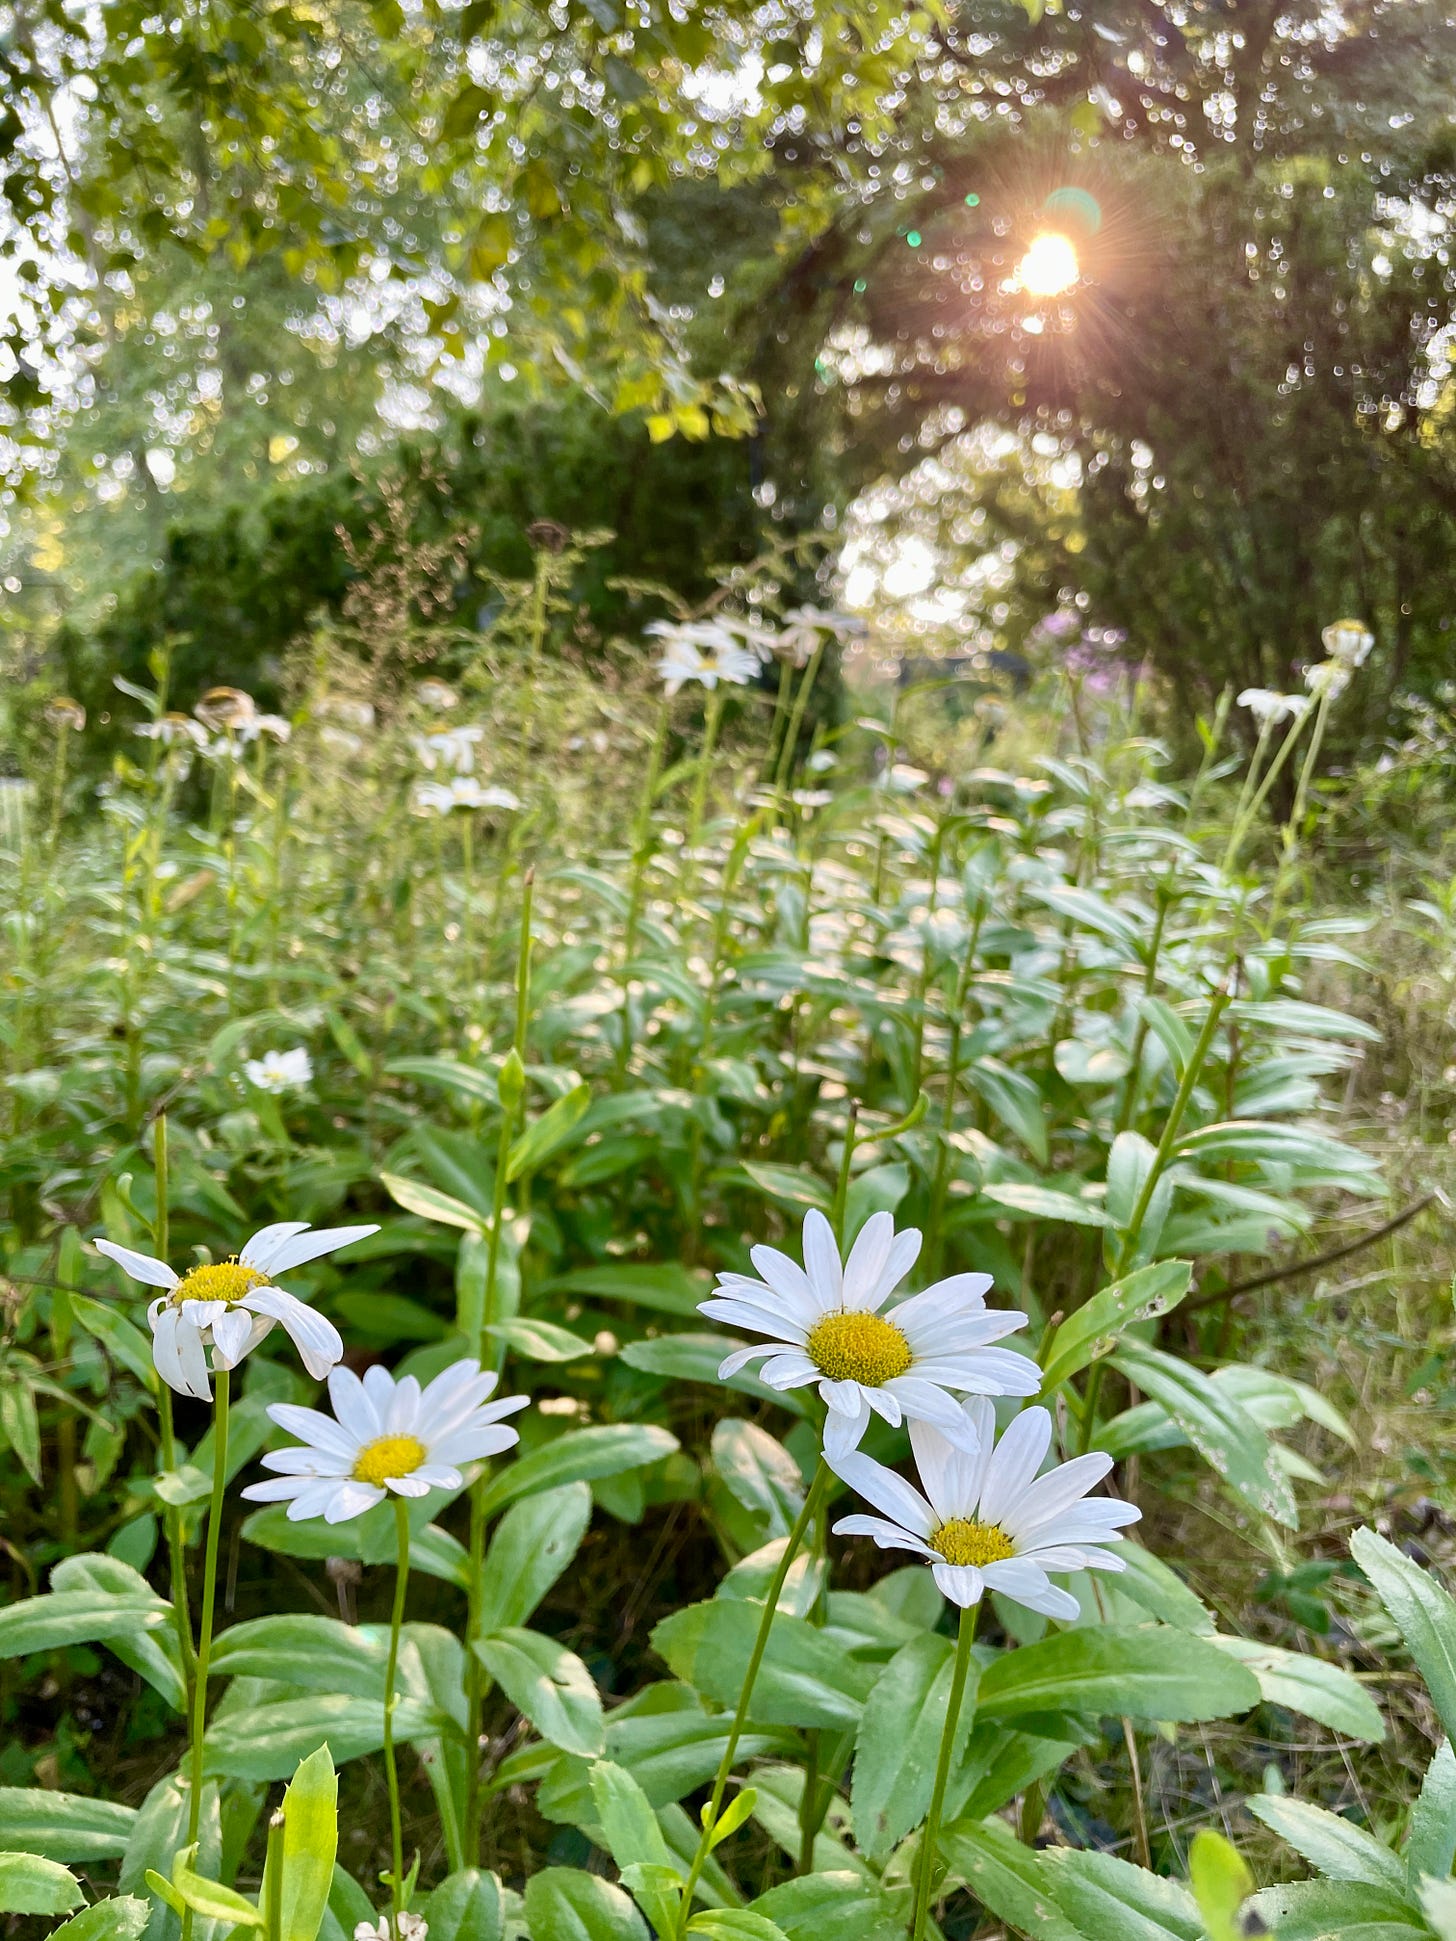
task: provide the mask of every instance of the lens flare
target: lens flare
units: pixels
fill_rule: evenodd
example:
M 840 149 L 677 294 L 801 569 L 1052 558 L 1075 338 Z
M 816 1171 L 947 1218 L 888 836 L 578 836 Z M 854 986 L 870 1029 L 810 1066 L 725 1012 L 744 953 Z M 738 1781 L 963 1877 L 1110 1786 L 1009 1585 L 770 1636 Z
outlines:
M 1068 237 L 1056 231 L 1043 231 L 1033 237 L 1019 265 L 1018 280 L 1023 290 L 1035 297 L 1056 296 L 1068 290 L 1079 279 L 1080 267 L 1076 248 Z

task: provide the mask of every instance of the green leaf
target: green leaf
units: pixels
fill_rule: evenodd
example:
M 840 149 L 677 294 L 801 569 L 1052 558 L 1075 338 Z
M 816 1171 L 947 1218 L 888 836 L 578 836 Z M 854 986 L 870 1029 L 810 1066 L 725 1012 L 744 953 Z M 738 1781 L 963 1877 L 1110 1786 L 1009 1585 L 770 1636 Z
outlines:
M 821 1867 L 813 1874 L 786 1881 L 762 1894 L 752 1904 L 748 1912 L 768 1917 L 789 1941 L 871 1941 L 901 1941 L 906 1921 L 893 1900 L 873 1879 L 847 1868 L 827 1869 Z
M 1456 1883 L 1446 1878 L 1426 1877 L 1419 1882 L 1417 1892 L 1421 1909 L 1439 1941 L 1456 1941 Z
M 900 1840 L 925 1818 L 949 1700 L 955 1650 L 949 1638 L 930 1632 L 903 1646 L 882 1670 L 866 1702 L 856 1738 L 851 1798 L 856 1845 L 881 1866 Z M 955 1758 L 960 1759 L 975 1715 L 975 1661 L 957 1726 Z
M 34 1390 L 22 1374 L 12 1372 L 9 1378 L 0 1384 L 0 1427 L 31 1480 L 38 1485 L 41 1481 L 41 1459 L 40 1432 Z
M 178 1900 L 186 1907 L 205 1917 L 250 1929 L 262 1929 L 265 1925 L 264 1917 L 256 1907 L 242 1895 L 224 1885 L 199 1875 L 191 1865 L 198 1851 L 195 1845 L 183 1850 L 175 1857 L 169 1882 L 153 1871 L 147 1874 L 147 1884 L 160 1893 L 170 1885 L 172 1895 L 164 1895 L 174 1906 Z
M 1252 1416 L 1227 1391 L 1201 1371 L 1171 1356 L 1131 1341 L 1124 1341 L 1111 1364 L 1161 1406 L 1215 1471 L 1254 1511 L 1293 1529 L 1297 1524 L 1297 1509 L 1289 1481 L 1281 1469 L 1267 1437 Z
M 541 1290 L 543 1294 L 581 1294 L 617 1300 L 681 1316 L 695 1316 L 699 1303 L 711 1293 L 712 1276 L 677 1263 L 634 1263 L 608 1262 L 573 1270 L 548 1280 Z
M 0 1852 L 0 1913 L 33 1914 L 65 1913 L 78 1906 L 84 1897 L 76 1877 L 62 1864 L 36 1855 L 20 1852 Z
M 981 1674 L 979 1715 L 988 1719 L 1015 1719 L 1039 1714 L 1120 1715 L 1155 1721 L 1195 1722 L 1245 1713 L 1260 1701 L 1259 1687 L 1251 1672 L 1199 1636 L 1166 1627 L 1123 1629 L 1108 1626 L 1071 1629 L 1001 1656 Z
M 52 1931 L 50 1941 L 139 1941 L 147 1925 L 151 1911 L 147 1901 L 128 1896 L 97 1902 Z
M 1004 1821 L 993 1817 L 977 1820 L 967 1819 L 942 1829 L 938 1846 L 952 1873 L 963 1879 L 976 1899 L 999 1920 L 1022 1934 L 1037 1936 L 1037 1941 L 1086 1941 L 1050 1904 L 1040 1855 L 1020 1841 Z
M 804 1503 L 804 1481 L 798 1465 L 782 1444 L 757 1425 L 728 1417 L 714 1427 L 711 1444 L 713 1466 L 734 1498 L 762 1525 L 765 1539 L 787 1537 Z
M 58 1862 L 82 1862 L 119 1856 L 123 1852 L 137 1818 L 137 1809 L 101 1799 L 41 1789 L 0 1787 L 0 1848 L 21 1850 Z
M 150 1344 L 143 1332 L 115 1308 L 73 1291 L 69 1296 L 70 1309 L 75 1320 L 106 1347 L 114 1360 L 126 1368 L 150 1391 L 156 1392 L 158 1381 Z
M 500 1882 L 494 1873 L 467 1867 L 451 1874 L 434 1889 L 420 1911 L 427 1925 L 430 1941 L 501 1941 L 504 1930 L 503 1900 Z
M 1084 1226 L 1107 1228 L 1115 1224 L 1101 1205 L 1060 1191 L 1029 1183 L 1010 1181 L 982 1185 L 980 1196 L 1025 1217 Z
M 477 1640 L 473 1649 L 492 1677 L 543 1738 L 565 1751 L 588 1757 L 599 1756 L 605 1744 L 603 1715 L 599 1694 L 587 1668 L 578 1657 L 556 1641 L 525 1628 L 509 1627 Z
M 1206 1827 L 1195 1833 L 1189 1852 L 1190 1884 L 1210 1941 L 1244 1941 L 1245 1932 L 1239 1917 L 1244 1903 L 1255 1890 L 1252 1875 L 1236 1848 L 1221 1834 Z
M 512 1184 L 525 1175 L 537 1172 L 547 1159 L 570 1144 L 590 1102 L 590 1088 L 582 1082 L 557 1100 L 516 1139 L 510 1149 L 507 1166 L 507 1181 Z
M 803 1413 L 802 1401 L 791 1391 L 773 1391 L 747 1368 L 721 1382 L 717 1371 L 729 1354 L 748 1344 L 737 1337 L 704 1333 L 688 1333 L 654 1337 L 626 1344 L 621 1350 L 621 1359 L 631 1367 L 679 1381 L 690 1381 L 749 1394 L 795 1413 Z
M 1383 1740 L 1386 1729 L 1377 1705 L 1356 1679 L 1341 1667 L 1306 1652 L 1298 1653 L 1246 1639 L 1220 1636 L 1217 1645 L 1248 1667 L 1257 1679 L 1264 1700 L 1302 1714 L 1350 1737 L 1373 1743 Z
M 1427 1769 L 1419 1795 L 1412 1809 L 1406 1853 L 1410 1883 L 1413 1887 L 1423 1875 L 1448 1878 L 1456 1861 L 1456 1760 L 1449 1742 L 1440 1744 Z
M 590 1769 L 590 1786 L 598 1820 L 606 1846 L 620 1870 L 637 1863 L 671 1867 L 672 1858 L 656 1814 L 639 1783 L 626 1769 L 610 1760 L 597 1760 Z
M 338 1843 L 338 1783 L 329 1749 L 325 1745 L 300 1763 L 282 1798 L 282 1921 L 277 1941 L 315 1941 L 330 1897 Z M 269 1906 L 271 1852 L 260 1892 L 260 1905 Z
M 523 1498 L 508 1509 L 493 1531 L 483 1570 L 480 1594 L 479 1621 L 483 1631 L 496 1631 L 523 1624 L 573 1560 L 591 1519 L 592 1493 L 586 1482 L 573 1482 Z
M 749 1716 L 762 1723 L 856 1728 L 861 1706 L 875 1680 L 875 1668 L 849 1658 L 814 1626 L 781 1613 L 775 1619 L 754 1688 Z M 711 1600 L 689 1606 L 659 1622 L 652 1634 L 652 1646 L 676 1674 L 719 1703 L 731 1708 L 739 1698 L 762 1615 L 759 1606 L 730 1600 Z
M 1161 1316 L 1176 1306 L 1186 1293 L 1191 1281 L 1191 1265 L 1183 1261 L 1162 1261 L 1142 1268 L 1102 1289 L 1053 1333 L 1043 1357 L 1043 1393 L 1050 1391 L 1080 1371 L 1118 1339 L 1122 1330 L 1133 1322 Z
M 1386 1890 L 1342 1882 L 1317 1880 L 1297 1882 L 1264 1890 L 1253 1898 L 1253 1909 L 1280 1941 L 1431 1941 L 1431 1932 L 1414 1905 Z
M 1456 1603 L 1437 1581 L 1370 1528 L 1357 1530 L 1349 1547 L 1356 1563 L 1369 1579 L 1400 1632 L 1422 1678 L 1448 1737 L 1456 1737 Z
M 987 1057 L 977 1061 L 966 1073 L 967 1081 L 984 1099 L 1002 1123 L 1020 1139 L 1039 1165 L 1046 1166 L 1049 1158 L 1049 1146 L 1046 1105 L 1039 1088 L 1029 1076 L 1006 1066 L 996 1059 Z M 1053 1212 L 1043 1216 L 1051 1218 L 1077 1217 Z M 1060 1200 L 1070 1196 L 1051 1195 L 1053 1199 Z M 1083 1224 L 1101 1224 L 1100 1218 Z M 1015 1206 L 1021 1204 L 1013 1200 L 1003 1203 Z M 1042 1189 L 1028 1188 L 1033 1195 Z M 1039 1211 L 1034 1206 L 1022 1210 Z
M 327 1744 L 339 1764 L 378 1750 L 383 1742 L 381 1703 L 337 1693 L 313 1693 L 303 1698 L 264 1705 L 239 1713 L 214 1716 L 204 1741 L 207 1772 L 257 1782 L 280 1779 L 292 1774 L 301 1760 Z M 438 1737 L 451 1723 L 407 1697 L 395 1709 L 396 1739 L 411 1742 Z
M 473 1207 L 423 1182 L 390 1173 L 380 1175 L 383 1184 L 393 1200 L 404 1209 L 434 1222 L 480 1235 L 488 1233 L 488 1223 Z
M 214 1644 L 211 1665 L 213 1676 L 255 1676 L 313 1691 L 348 1694 L 382 1703 L 386 1654 L 383 1648 L 356 1626 L 345 1625 L 338 1620 L 310 1614 L 291 1614 L 250 1620 L 228 1628 Z
M 743 1161 L 738 1170 L 765 1196 L 776 1203 L 797 1209 L 817 1208 L 827 1214 L 832 1206 L 832 1193 L 817 1176 L 807 1170 L 764 1162 Z
M 757 1804 L 757 1790 L 750 1786 L 743 1789 L 729 1800 L 709 1827 L 710 1802 L 705 1802 L 700 1814 L 700 1821 L 709 1834 L 709 1851 L 713 1850 L 751 1818 Z
M 390 1061 L 384 1068 L 387 1074 L 417 1078 L 442 1085 L 479 1102 L 494 1106 L 498 1103 L 497 1081 L 492 1073 L 442 1057 L 421 1056 Z
M 648 1941 L 648 1932 L 640 1914 L 622 1891 L 596 1876 L 573 1869 L 556 1867 L 543 1870 L 527 1880 L 524 1897 L 526 1916 L 533 1941 Z
M 688 1933 L 707 1937 L 709 1941 L 790 1941 L 785 1931 L 763 1914 L 746 1909 L 724 1908 L 703 1910 L 694 1915 L 688 1926 Z
M 1326 1878 L 1387 1889 L 1398 1895 L 1406 1891 L 1407 1869 L 1400 1859 L 1373 1836 L 1338 1815 L 1307 1802 L 1288 1796 L 1266 1794 L 1248 1798 L 1246 1808 L 1304 1858 L 1318 1873 Z
M 565 1363 L 594 1353 L 593 1344 L 560 1325 L 546 1321 L 519 1316 L 487 1326 L 485 1333 L 502 1340 L 515 1352 L 535 1361 L 545 1363 Z
M 491 1478 L 482 1493 L 482 1507 L 487 1518 L 518 1498 L 580 1480 L 589 1481 L 652 1465 L 679 1449 L 677 1438 L 661 1427 L 639 1422 L 590 1426 L 560 1435 L 520 1458 Z
M 1181 1885 L 1168 1881 L 1108 1854 L 1051 1848 L 1043 1857 L 1043 1877 L 1053 1900 L 1087 1941 L 1204 1941 L 1203 1925 L 1193 1898 Z

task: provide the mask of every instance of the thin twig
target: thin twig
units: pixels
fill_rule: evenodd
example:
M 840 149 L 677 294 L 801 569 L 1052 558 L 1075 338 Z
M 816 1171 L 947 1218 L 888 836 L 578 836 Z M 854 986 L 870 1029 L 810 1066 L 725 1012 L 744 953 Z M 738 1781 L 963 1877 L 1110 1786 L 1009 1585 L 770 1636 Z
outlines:
M 1227 1288 L 1209 1291 L 1181 1304 L 1181 1311 L 1185 1314 L 1230 1301 L 1241 1296 L 1320 1269 L 1366 1248 L 1399 1229 L 1419 1215 L 1437 1199 L 1437 1193 L 1431 1191 L 1379 1226 L 1342 1245 L 1312 1258 L 1273 1269 Z

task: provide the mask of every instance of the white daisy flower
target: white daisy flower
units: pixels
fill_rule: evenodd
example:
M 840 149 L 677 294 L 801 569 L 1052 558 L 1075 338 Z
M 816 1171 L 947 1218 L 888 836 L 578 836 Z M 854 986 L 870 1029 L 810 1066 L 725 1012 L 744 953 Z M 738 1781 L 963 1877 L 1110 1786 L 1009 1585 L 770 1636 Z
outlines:
M 279 1285 L 276 1277 L 377 1232 L 377 1224 L 313 1230 L 304 1222 L 280 1222 L 255 1233 L 234 1259 L 196 1266 L 180 1277 L 165 1262 L 99 1237 L 93 1244 L 132 1278 L 166 1292 L 148 1307 L 156 1370 L 174 1391 L 210 1400 L 207 1348 L 212 1347 L 212 1371 L 233 1369 L 277 1325 L 283 1325 L 312 1377 L 322 1380 L 343 1356 L 343 1343 L 333 1324 Z
M 836 611 L 820 609 L 812 605 L 803 605 L 785 612 L 783 628 L 773 642 L 773 651 L 778 658 L 787 660 L 796 668 L 804 668 L 827 636 L 841 643 L 866 632 L 865 624 L 856 618 Z
M 1331 624 L 1322 630 L 1321 638 L 1328 655 L 1346 667 L 1357 668 L 1363 665 L 1374 643 L 1374 635 L 1360 619 L 1344 618 Z
M 138 737 L 158 740 L 168 748 L 185 743 L 203 750 L 208 746 L 208 736 L 201 724 L 187 715 L 174 711 L 163 714 L 155 720 L 139 724 L 133 730 Z
M 312 1059 L 304 1047 L 295 1047 L 285 1051 L 266 1052 L 260 1059 L 244 1061 L 242 1068 L 248 1082 L 262 1091 L 278 1094 L 290 1088 L 307 1086 L 313 1079 Z
M 253 721 L 257 713 L 256 703 L 251 695 L 239 689 L 227 686 L 217 686 L 206 691 L 196 703 L 193 710 L 196 717 L 206 728 L 224 733 L 240 731 Z
M 473 771 L 476 745 L 483 739 L 485 729 L 475 724 L 448 725 L 439 724 L 411 737 L 411 744 L 422 766 L 432 773 L 439 767 L 456 774 L 467 774 Z
M 1307 711 L 1311 703 L 1307 696 L 1290 695 L 1262 688 L 1248 688 L 1238 694 L 1237 703 L 1251 712 L 1260 729 L 1271 727 L 1288 718 L 1299 720 Z
M 286 718 L 275 714 L 265 713 L 257 715 L 242 725 L 238 731 L 240 739 L 249 744 L 265 736 L 280 745 L 286 745 L 292 738 L 292 725 Z
M 412 799 L 414 809 L 417 814 L 448 814 L 457 809 L 497 809 L 516 812 L 520 807 L 519 798 L 509 790 L 494 785 L 483 786 L 475 777 L 457 774 L 445 782 L 417 784 Z
M 359 1922 L 354 1929 L 354 1941 L 426 1941 L 428 1926 L 422 1916 L 406 1912 L 399 1915 L 397 1929 L 391 1927 L 389 1915 L 380 1916 L 377 1925 L 367 1921 Z
M 1139 1519 L 1141 1511 L 1120 1499 L 1087 1495 L 1113 1468 L 1110 1456 L 1090 1452 L 1038 1475 L 1051 1442 L 1052 1420 L 1046 1408 L 1023 1410 L 995 1443 L 991 1402 L 977 1396 L 963 1405 L 979 1449 L 974 1455 L 925 1423 L 911 1422 L 910 1436 L 924 1493 L 857 1450 L 830 1460 L 837 1474 L 884 1516 L 849 1515 L 834 1523 L 835 1534 L 870 1536 L 879 1547 L 909 1550 L 928 1560 L 941 1593 L 963 1608 L 977 1603 L 988 1588 L 1048 1617 L 1071 1620 L 1081 1615 L 1077 1598 L 1050 1583 L 1049 1573 L 1126 1569 L 1124 1562 L 1101 1546 L 1121 1541 L 1122 1527 Z
M 243 1489 L 246 1499 L 268 1502 L 287 1501 L 289 1521 L 321 1517 L 330 1524 L 348 1520 L 383 1502 L 389 1492 L 416 1499 L 433 1489 L 460 1489 L 464 1480 L 459 1466 L 497 1454 L 519 1441 L 517 1431 L 501 1419 L 528 1405 L 529 1397 L 520 1394 L 487 1404 L 499 1376 L 464 1358 L 444 1370 L 422 1391 L 415 1376 L 396 1379 L 380 1365 L 371 1366 L 361 1378 L 343 1366 L 334 1367 L 328 1377 L 333 1416 L 291 1403 L 272 1404 L 267 1411 L 273 1422 L 300 1438 L 300 1444 L 263 1455 L 263 1465 L 281 1474 Z
M 686 684 L 694 681 L 713 691 L 720 681 L 743 686 L 755 680 L 760 666 L 757 656 L 738 641 L 726 627 L 715 623 L 686 623 L 679 625 L 657 622 L 645 630 L 664 639 L 664 653 L 655 665 L 669 696 L 675 695 Z
M 956 1274 L 880 1313 L 881 1308 L 918 1258 L 922 1235 L 913 1229 L 896 1234 L 890 1214 L 879 1212 L 866 1221 L 843 1265 L 829 1221 L 813 1209 L 803 1223 L 803 1269 L 775 1248 L 756 1246 L 750 1256 L 762 1280 L 730 1272 L 717 1277 L 721 1294 L 700 1304 L 699 1311 L 710 1318 L 772 1337 L 769 1343 L 737 1350 L 720 1365 L 719 1379 L 726 1379 L 762 1355 L 761 1379 L 780 1391 L 815 1383 L 829 1411 L 823 1436 L 826 1454 L 856 1449 L 874 1411 L 895 1426 L 905 1419 L 935 1424 L 973 1449 L 975 1432 L 952 1393 L 1036 1395 L 1041 1372 L 1029 1357 L 989 1345 L 1026 1325 L 1025 1314 L 987 1309 L 984 1298 L 993 1278 L 985 1274 Z
M 422 706 L 437 710 L 448 710 L 458 705 L 460 696 L 449 684 L 436 677 L 427 677 L 420 681 L 416 689 L 416 697 Z
M 1318 698 L 1328 697 L 1332 700 L 1338 699 L 1349 686 L 1351 678 L 1350 668 L 1339 659 L 1330 659 L 1305 668 L 1304 681 L 1311 694 Z

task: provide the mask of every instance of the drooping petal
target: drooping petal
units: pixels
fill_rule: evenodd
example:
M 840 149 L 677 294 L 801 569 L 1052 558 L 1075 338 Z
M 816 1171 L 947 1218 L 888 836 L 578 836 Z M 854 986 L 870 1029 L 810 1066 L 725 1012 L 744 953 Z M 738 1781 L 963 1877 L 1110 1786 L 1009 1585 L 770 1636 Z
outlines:
M 97 1238 L 93 1243 L 98 1251 L 110 1258 L 131 1277 L 147 1285 L 169 1290 L 178 1285 L 178 1276 L 166 1263 L 103 1238 Z
M 1080 1603 L 1071 1594 L 1052 1585 L 1041 1568 L 1033 1559 L 1019 1557 L 984 1566 L 984 1574 L 987 1585 L 1030 1609 L 1048 1617 L 1074 1621 L 1080 1614 Z
M 337 1330 L 332 1323 L 282 1288 L 274 1286 L 255 1289 L 242 1299 L 241 1305 L 272 1317 L 285 1329 L 297 1348 L 308 1372 L 317 1380 L 323 1380 L 343 1357 L 344 1347 Z
M 846 1536 L 866 1536 L 871 1538 L 879 1548 L 898 1548 L 932 1559 L 937 1555 L 922 1539 L 891 1521 L 882 1518 L 856 1513 L 837 1520 L 832 1526 L 834 1534 Z
M 781 1351 L 781 1343 L 765 1342 L 736 1350 L 721 1363 L 717 1372 L 719 1381 L 725 1381 L 742 1370 L 754 1358 L 776 1354 Z
M 420 1478 L 417 1472 L 385 1479 L 386 1487 L 400 1495 L 411 1498 L 423 1497 L 429 1493 L 430 1484 Z
M 948 1440 L 970 1449 L 977 1445 L 976 1436 L 958 1401 L 943 1388 L 921 1379 L 914 1372 L 894 1378 L 885 1385 L 886 1391 L 894 1397 L 907 1417 L 935 1425 Z
M 333 1524 L 352 1519 L 385 1500 L 386 1491 L 376 1486 L 350 1480 L 341 1484 L 333 1483 L 326 1485 L 331 1493 L 322 1511 L 326 1521 Z M 319 1512 L 302 1509 L 302 1498 L 289 1513 L 292 1518 Z
M 154 1364 L 160 1377 L 175 1391 L 208 1401 L 211 1395 L 201 1338 L 196 1329 L 186 1325 L 179 1311 L 173 1306 L 163 1305 L 152 1320 Z
M 840 1459 L 858 1449 L 869 1423 L 871 1412 L 869 1404 L 862 1394 L 856 1392 L 854 1410 L 848 1411 L 835 1407 L 828 1408 L 823 1431 L 823 1452 L 831 1467 L 835 1467 Z
M 213 1360 L 215 1368 L 232 1369 L 246 1354 L 252 1334 L 253 1315 L 240 1307 L 224 1310 L 212 1323 Z
M 980 1602 L 985 1586 L 981 1571 L 973 1566 L 953 1566 L 941 1560 L 932 1565 L 932 1573 L 937 1586 L 948 1599 L 962 1608 L 968 1608 Z

